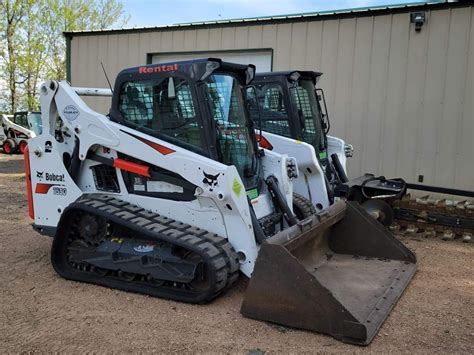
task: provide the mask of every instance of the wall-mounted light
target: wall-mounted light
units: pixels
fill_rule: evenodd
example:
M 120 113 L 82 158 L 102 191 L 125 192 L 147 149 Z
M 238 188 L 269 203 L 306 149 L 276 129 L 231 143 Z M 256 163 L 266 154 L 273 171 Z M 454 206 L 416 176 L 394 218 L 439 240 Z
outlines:
M 426 20 L 426 17 L 425 12 L 415 12 L 410 14 L 410 22 L 414 24 L 415 24 L 415 30 L 416 32 L 420 32 L 422 27 Z

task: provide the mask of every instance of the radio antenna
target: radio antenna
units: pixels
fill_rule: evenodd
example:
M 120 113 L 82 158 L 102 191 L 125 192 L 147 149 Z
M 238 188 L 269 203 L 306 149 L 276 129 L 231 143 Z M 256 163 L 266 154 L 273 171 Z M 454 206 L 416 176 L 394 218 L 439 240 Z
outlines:
M 113 90 L 107 74 L 104 66 L 102 60 L 101 63 L 100 63 L 102 67 L 104 74 L 108 83 L 110 89 L 113 95 Z

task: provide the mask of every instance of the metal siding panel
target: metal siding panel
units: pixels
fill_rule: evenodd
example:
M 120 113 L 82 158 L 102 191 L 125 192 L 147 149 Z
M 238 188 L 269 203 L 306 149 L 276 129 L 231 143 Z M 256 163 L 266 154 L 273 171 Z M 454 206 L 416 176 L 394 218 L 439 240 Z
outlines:
M 81 76 L 80 68 L 81 58 L 80 44 L 84 37 L 74 37 L 71 41 L 71 59 L 70 57 L 71 65 L 71 83 L 76 83 L 76 79 L 79 79 Z
M 166 31 L 161 33 L 161 41 L 159 49 L 159 52 L 172 52 L 173 50 L 173 32 L 169 31 Z
M 250 26 L 249 28 L 248 41 L 248 46 L 249 48 L 253 48 L 266 47 L 262 44 L 263 26 Z
M 73 84 L 77 86 L 82 86 L 86 84 L 90 73 L 87 69 L 87 65 L 88 41 L 89 37 L 76 38 L 78 41 L 77 52 L 75 56 L 77 59 L 77 69 L 78 67 L 77 73 L 74 78 L 72 75 Z
M 249 29 L 246 25 L 245 27 L 238 27 L 235 29 L 235 33 L 234 37 L 235 45 L 234 45 L 236 49 L 244 49 L 249 47 L 248 42 L 249 44 L 248 36 L 249 38 Z
M 143 61 L 146 61 L 146 56 L 149 51 L 149 42 L 148 33 L 139 33 L 139 48 L 138 50 L 141 57 Z
M 262 31 L 262 39 L 263 47 L 268 48 L 275 48 L 276 46 L 277 32 L 277 25 L 264 25 Z M 273 70 L 277 70 L 274 67 Z
M 398 173 L 396 169 L 397 156 L 397 148 L 399 144 L 403 144 L 403 138 L 398 136 L 399 124 L 398 120 L 402 112 L 403 95 L 405 87 L 405 75 L 407 60 L 408 40 L 410 27 L 409 24 L 409 14 L 394 14 L 392 20 L 392 26 L 390 42 L 390 51 L 388 73 L 387 87 L 385 101 L 385 110 L 383 126 L 382 155 L 380 170 L 385 176 L 396 176 Z
M 131 66 L 142 65 L 146 64 L 146 59 L 145 57 L 140 55 L 141 53 L 139 52 L 140 38 L 139 34 L 135 33 L 133 33 L 129 35 L 128 41 L 129 45 L 128 52 L 130 56 L 129 58 L 129 62 Z
M 89 81 L 88 85 L 95 87 L 103 87 L 102 82 L 105 82 L 105 78 L 103 72 L 100 62 L 98 58 L 99 51 L 98 44 L 98 38 L 97 36 L 91 37 L 88 46 L 88 51 L 89 55 L 87 56 L 88 66 L 88 72 L 92 72 L 97 71 L 102 75 L 91 75 Z
M 209 30 L 209 49 L 212 50 L 217 50 L 222 49 L 221 41 L 222 37 L 222 29 L 220 28 L 214 28 Z
M 418 150 L 419 135 L 423 128 L 422 122 L 419 118 L 422 112 L 423 104 L 423 97 L 425 85 L 426 67 L 428 42 L 430 27 L 426 26 L 421 32 L 415 32 L 413 25 L 410 24 L 409 35 L 407 64 L 405 74 L 405 86 L 400 113 L 398 120 L 398 134 L 399 142 L 403 142 L 403 144 L 398 144 L 397 155 L 397 174 L 410 181 L 417 181 L 418 171 L 416 163 L 416 154 Z
M 222 31 L 222 38 L 221 42 L 219 50 L 220 49 L 235 49 L 235 28 L 231 27 L 227 27 L 229 28 L 223 28 Z
M 290 68 L 300 69 L 306 69 L 304 68 L 306 53 L 307 23 L 303 22 L 293 24 L 291 37 L 290 62 Z
M 373 25 L 373 18 L 369 17 L 356 19 L 355 30 L 354 54 L 352 74 L 352 84 L 350 92 L 351 99 L 350 112 L 350 118 L 346 125 L 347 139 L 349 143 L 354 142 L 358 142 L 357 151 L 353 159 L 349 159 L 348 166 L 351 172 L 352 176 L 358 176 L 367 171 L 364 163 L 367 150 L 376 149 L 375 145 L 372 147 L 373 142 L 369 141 L 367 136 L 368 126 L 367 114 L 371 61 L 371 56 Z
M 367 129 L 367 149 L 364 149 L 364 155 L 363 159 L 365 172 L 370 172 L 376 174 L 382 174 L 380 169 L 382 137 L 383 129 L 384 106 L 387 87 L 388 65 L 389 61 L 390 47 L 391 24 L 392 18 L 390 14 L 386 16 L 377 16 L 374 18 L 372 38 L 372 49 L 370 61 L 370 80 L 368 90 Z M 356 157 L 359 153 L 356 148 L 355 155 Z
M 326 97 L 326 101 L 328 105 L 328 111 L 332 118 L 332 122 L 345 119 L 344 117 L 339 118 L 334 115 L 334 110 L 336 103 L 335 89 L 337 65 L 336 60 L 337 56 L 338 44 L 339 20 L 329 20 L 323 22 L 322 45 L 321 50 L 322 54 L 321 61 L 321 70 L 324 74 L 320 81 L 320 86 L 325 89 Z M 331 134 L 335 135 L 339 133 L 332 130 Z
M 148 40 L 148 49 L 147 53 L 152 53 L 159 52 L 163 50 L 162 48 L 163 34 L 162 32 L 150 32 L 145 34 Z
M 474 92 L 474 8 L 471 8 L 470 35 L 468 48 L 466 48 L 467 56 L 466 81 L 462 106 L 462 122 L 460 122 L 460 134 L 457 147 L 455 179 L 455 187 L 463 189 L 474 190 L 474 114 L 474 106 L 473 102 Z
M 335 99 L 337 102 L 333 110 L 335 119 L 331 122 L 335 133 L 343 139 L 347 140 L 350 136 L 348 125 L 352 117 L 350 109 L 352 98 L 351 92 L 354 57 L 354 44 L 356 24 L 355 18 L 354 19 L 341 20 L 339 26 L 337 55 L 335 59 L 336 64 L 335 87 Z M 359 159 L 355 156 L 355 160 Z
M 184 31 L 172 31 L 172 39 L 173 51 L 183 51 L 184 49 Z
M 436 175 L 436 183 L 445 186 L 453 186 L 455 180 L 454 173 L 456 170 L 456 163 L 458 142 L 462 120 L 462 100 L 464 96 L 464 89 L 466 81 L 466 73 L 467 57 L 466 52 L 468 41 L 470 13 L 464 9 L 451 9 L 451 15 L 447 59 L 445 91 L 444 95 L 443 116 L 437 134 L 437 140 L 439 147 L 439 155 L 437 156 Z
M 97 62 L 100 67 L 100 62 L 103 63 L 109 79 L 113 88 L 115 81 L 115 76 L 110 72 L 108 62 L 109 58 L 109 54 L 107 51 L 108 36 L 97 36 L 98 41 L 97 58 Z M 110 106 L 111 98 L 90 98 L 92 102 L 91 105 L 93 107 L 99 112 L 108 113 Z M 102 88 L 109 88 L 108 84 L 104 74 L 102 73 L 102 69 L 101 67 L 94 70 L 97 74 L 96 77 L 99 78 L 99 83 L 95 86 Z
M 445 84 L 450 15 L 449 10 L 437 11 L 429 13 L 429 31 L 426 70 L 426 78 L 424 84 L 423 110 L 419 118 L 422 129 L 418 136 L 418 152 L 416 153 L 417 175 L 424 175 L 426 184 L 435 184 L 435 165 L 439 147 L 436 139 L 439 126 L 442 119 L 444 86 Z
M 197 41 L 197 31 L 195 30 L 190 30 L 188 31 L 184 31 L 184 50 L 187 51 L 191 51 L 196 49 Z
M 291 36 L 292 28 L 292 24 L 278 24 L 277 27 L 277 38 L 276 42 L 274 60 L 273 64 L 274 64 L 273 70 L 286 70 L 291 69 L 290 64 L 290 59 L 291 43 L 292 39 Z
M 109 60 L 108 56 L 107 47 L 108 37 L 106 36 L 97 36 L 98 40 L 97 55 L 97 59 L 98 63 L 102 62 L 109 76 L 111 76 L 108 72 L 108 60 Z M 102 81 L 105 85 L 107 85 L 105 77 L 104 77 Z M 115 78 L 111 78 L 109 77 L 109 80 L 110 78 L 112 84 Z
M 306 39 L 306 52 L 304 64 L 304 69 L 310 70 L 321 71 L 322 45 L 323 23 L 321 20 L 316 22 L 309 22 L 308 25 Z
M 209 44 L 210 38 L 209 29 L 200 29 L 202 30 L 197 30 L 196 47 L 197 50 L 208 50 L 209 48 Z
M 129 48 L 128 43 L 130 34 L 129 34 L 125 37 L 119 38 L 116 53 L 117 51 L 117 64 L 115 68 L 115 75 L 117 75 L 120 71 L 128 66 L 129 62 L 129 58 L 128 54 L 129 52 Z

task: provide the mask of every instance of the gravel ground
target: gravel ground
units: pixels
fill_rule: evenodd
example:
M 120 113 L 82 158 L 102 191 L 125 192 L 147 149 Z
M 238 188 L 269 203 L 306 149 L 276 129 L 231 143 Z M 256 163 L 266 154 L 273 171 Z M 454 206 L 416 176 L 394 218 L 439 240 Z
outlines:
M 370 346 L 365 348 L 344 344 L 330 337 L 286 328 L 244 318 L 239 311 L 247 281 L 242 277 L 236 287 L 210 304 L 202 306 L 183 304 L 64 280 L 56 275 L 49 262 L 51 239 L 33 232 L 28 218 L 22 157 L 0 155 L 0 206 L 2 206 L 0 240 L 0 352 L 104 351 L 111 352 L 186 352 L 241 353 L 282 352 L 286 353 L 317 352 L 373 352 L 474 353 L 474 244 L 464 244 L 458 241 L 443 242 L 437 239 L 403 238 L 403 242 L 417 254 L 419 266 L 417 274 Z

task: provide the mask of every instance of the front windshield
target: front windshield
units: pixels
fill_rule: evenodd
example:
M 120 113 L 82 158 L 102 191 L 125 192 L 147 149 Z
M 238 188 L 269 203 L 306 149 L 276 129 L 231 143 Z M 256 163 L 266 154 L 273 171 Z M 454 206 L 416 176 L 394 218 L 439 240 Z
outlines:
M 321 110 L 317 98 L 313 81 L 307 79 L 303 79 L 298 81 L 297 87 L 292 88 L 291 93 L 292 91 L 291 97 L 295 104 L 299 114 L 303 119 L 304 124 L 302 126 L 302 140 L 307 143 L 313 145 L 318 155 L 321 153 L 325 154 L 325 138 L 321 122 Z
M 209 99 L 211 113 L 217 127 L 218 153 L 221 162 L 227 165 L 235 165 L 247 188 L 253 187 L 257 169 L 257 165 L 254 142 L 250 133 L 254 129 L 248 125 L 250 121 L 245 110 L 241 85 L 233 76 L 222 74 L 213 74 L 206 80 L 207 92 Z
M 42 128 L 41 113 L 37 112 L 29 114 L 29 118 L 30 124 L 33 131 L 36 135 L 40 135 L 42 132 Z
M 146 133 L 185 147 L 200 154 L 206 154 L 207 150 L 203 144 L 194 102 L 192 86 L 185 78 L 175 77 L 168 77 L 155 80 L 141 80 L 125 82 L 121 89 L 119 99 L 119 110 L 126 124 Z

